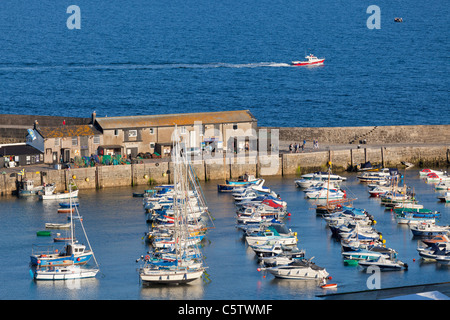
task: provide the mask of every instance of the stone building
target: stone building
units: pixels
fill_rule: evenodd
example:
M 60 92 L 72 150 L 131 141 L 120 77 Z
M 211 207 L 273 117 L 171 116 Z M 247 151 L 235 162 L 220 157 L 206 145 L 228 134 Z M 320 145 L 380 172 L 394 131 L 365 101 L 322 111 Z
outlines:
M 176 125 L 179 129 L 187 152 L 221 152 L 225 151 L 235 152 L 256 147 L 256 137 L 257 119 L 247 110 L 233 111 L 192 113 L 110 117 L 98 117 L 93 113 L 93 123 L 103 134 L 103 143 L 99 146 L 102 154 L 119 154 L 133 157 L 140 153 L 157 153 L 163 157 L 170 155 L 172 144 L 172 134 Z
M 33 130 L 29 130 L 29 134 L 26 137 L 27 144 L 43 152 L 44 156 L 44 163 L 49 164 L 53 164 L 65 162 L 69 162 L 76 157 L 90 156 L 97 153 L 98 146 L 102 144 L 103 138 L 101 132 L 91 125 L 84 124 L 82 125 L 61 125 L 57 127 L 40 127 L 35 125 Z

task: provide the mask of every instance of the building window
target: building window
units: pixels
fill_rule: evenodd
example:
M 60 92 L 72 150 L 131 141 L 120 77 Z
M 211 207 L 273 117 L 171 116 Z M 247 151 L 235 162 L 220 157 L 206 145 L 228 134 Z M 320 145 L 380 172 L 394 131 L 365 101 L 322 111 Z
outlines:
M 115 129 L 114 132 L 114 136 L 118 136 L 119 134 L 119 129 Z
M 93 143 L 96 144 L 100 144 L 100 136 L 99 135 L 95 135 L 93 139 Z
M 78 137 L 72 137 L 72 146 L 77 146 L 78 144 Z
M 181 126 L 180 129 L 180 133 L 182 134 L 186 134 L 186 127 L 185 126 Z
M 137 137 L 137 130 L 129 130 L 128 137 Z
M 56 147 L 60 145 L 60 138 L 55 138 L 54 142 L 55 140 L 55 145 Z
M 152 141 L 149 145 L 151 149 L 154 149 L 155 147 L 155 143 L 153 142 Z
M 233 124 L 233 130 L 237 130 L 238 129 L 238 125 L 237 124 Z
M 150 129 L 150 134 L 154 134 L 154 128 L 150 128 L 149 131 Z

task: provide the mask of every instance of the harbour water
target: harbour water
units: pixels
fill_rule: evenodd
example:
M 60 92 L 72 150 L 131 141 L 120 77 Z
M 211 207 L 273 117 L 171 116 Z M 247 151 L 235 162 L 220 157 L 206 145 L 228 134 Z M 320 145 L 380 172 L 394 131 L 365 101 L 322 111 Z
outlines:
M 0 114 L 30 114 L 89 117 L 95 109 L 98 116 L 117 116 L 249 109 L 258 120 L 258 125 L 291 127 L 302 126 L 362 126 L 448 124 L 449 75 L 449 8 L 445 1 L 424 2 L 417 0 L 395 1 L 378 0 L 372 3 L 356 1 L 337 2 L 332 0 L 312 2 L 261 0 L 257 2 L 237 0 L 225 1 L 175 1 L 112 0 L 99 3 L 85 0 L 22 2 L 3 0 L 0 5 Z M 294 60 L 302 60 L 309 52 L 326 59 L 325 66 L 316 68 L 299 68 L 288 65 Z M 68 30 L 65 22 L 71 15 L 65 12 L 72 3 L 80 7 L 81 29 Z M 380 8 L 380 29 L 369 29 L 366 22 L 372 14 L 366 10 L 373 4 Z M 394 23 L 394 17 L 403 17 L 403 23 Z
M 50 299 L 87 300 L 161 300 L 195 299 L 208 300 L 318 300 L 316 296 L 330 292 L 348 292 L 368 289 L 367 281 L 370 275 L 354 266 L 344 266 L 340 246 L 332 237 L 322 218 L 316 216 L 313 201 L 304 199 L 304 192 L 294 186 L 294 176 L 267 178 L 265 184 L 278 193 L 288 204 L 288 211 L 292 214 L 286 221 L 287 226 L 298 233 L 299 242 L 298 248 L 306 250 L 306 257 L 313 257 L 317 265 L 325 267 L 332 277 L 332 282 L 338 284 L 337 288 L 325 292 L 314 281 L 278 280 L 269 274 L 265 275 L 257 271 L 258 263 L 252 250 L 247 247 L 242 237 L 242 233 L 235 228 L 235 207 L 231 195 L 217 192 L 218 181 L 203 182 L 202 186 L 214 221 L 214 228 L 210 229 L 202 243 L 210 281 L 198 280 L 188 285 L 143 287 L 139 280 L 136 259 L 145 254 L 149 247 L 142 239 L 147 227 L 141 198 L 132 197 L 132 192 L 142 192 L 144 187 L 128 187 L 97 190 L 81 190 L 79 195 L 80 213 L 101 270 L 97 278 L 73 282 L 33 281 L 29 274 L 29 257 L 33 243 L 51 243 L 51 237 L 36 237 L 36 231 L 43 230 L 45 222 L 64 222 L 66 217 L 56 212 L 59 201 L 44 201 L 33 198 L 4 197 L 0 199 L 0 238 L 2 257 L 0 261 L 0 299 L 46 300 Z M 342 184 L 349 196 L 357 198 L 353 206 L 366 209 L 377 221 L 375 228 L 382 233 L 387 246 L 398 251 L 398 258 L 409 265 L 408 271 L 381 272 L 380 287 L 385 288 L 449 281 L 450 267 L 422 261 L 416 250 L 418 240 L 413 238 L 408 226 L 397 225 L 392 212 L 380 205 L 380 199 L 369 197 L 366 185 L 358 182 L 354 173 L 346 173 L 348 180 Z M 402 171 L 406 184 L 414 189 L 418 200 L 424 207 L 441 212 L 440 225 L 450 225 L 450 205 L 439 202 L 433 185 L 428 184 L 419 178 L 418 170 Z

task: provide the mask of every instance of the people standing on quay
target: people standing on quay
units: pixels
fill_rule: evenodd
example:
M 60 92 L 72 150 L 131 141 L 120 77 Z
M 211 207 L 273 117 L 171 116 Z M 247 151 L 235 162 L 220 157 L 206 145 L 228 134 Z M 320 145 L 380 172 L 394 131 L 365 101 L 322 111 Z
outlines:
M 293 147 L 293 146 L 292 142 L 289 146 L 289 152 L 292 153 Z

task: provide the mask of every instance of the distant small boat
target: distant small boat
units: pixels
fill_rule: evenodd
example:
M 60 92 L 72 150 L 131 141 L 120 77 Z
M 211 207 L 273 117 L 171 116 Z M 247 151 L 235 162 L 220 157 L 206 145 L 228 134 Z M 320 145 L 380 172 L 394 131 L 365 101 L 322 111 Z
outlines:
M 331 284 L 325 284 L 320 286 L 321 288 L 326 289 L 337 288 L 337 284 L 335 283 Z
M 48 229 L 69 229 L 71 225 L 70 223 L 46 223 L 45 226 Z
M 59 203 L 59 206 L 62 208 L 78 207 L 79 207 L 79 203 L 77 202 L 73 202 L 71 205 L 70 202 L 61 202 L 63 203 Z
M 51 236 L 51 232 L 49 231 L 37 231 L 37 236 Z
M 394 22 L 403 22 L 403 19 L 400 17 L 396 17 L 395 19 L 394 17 Z
M 293 66 L 310 66 L 323 65 L 325 58 L 318 58 L 312 54 L 309 54 L 311 55 L 304 57 L 308 60 L 306 61 L 292 61 L 291 64 Z
M 68 213 L 72 212 L 72 213 L 76 210 L 73 208 L 60 208 L 56 211 L 59 213 Z

